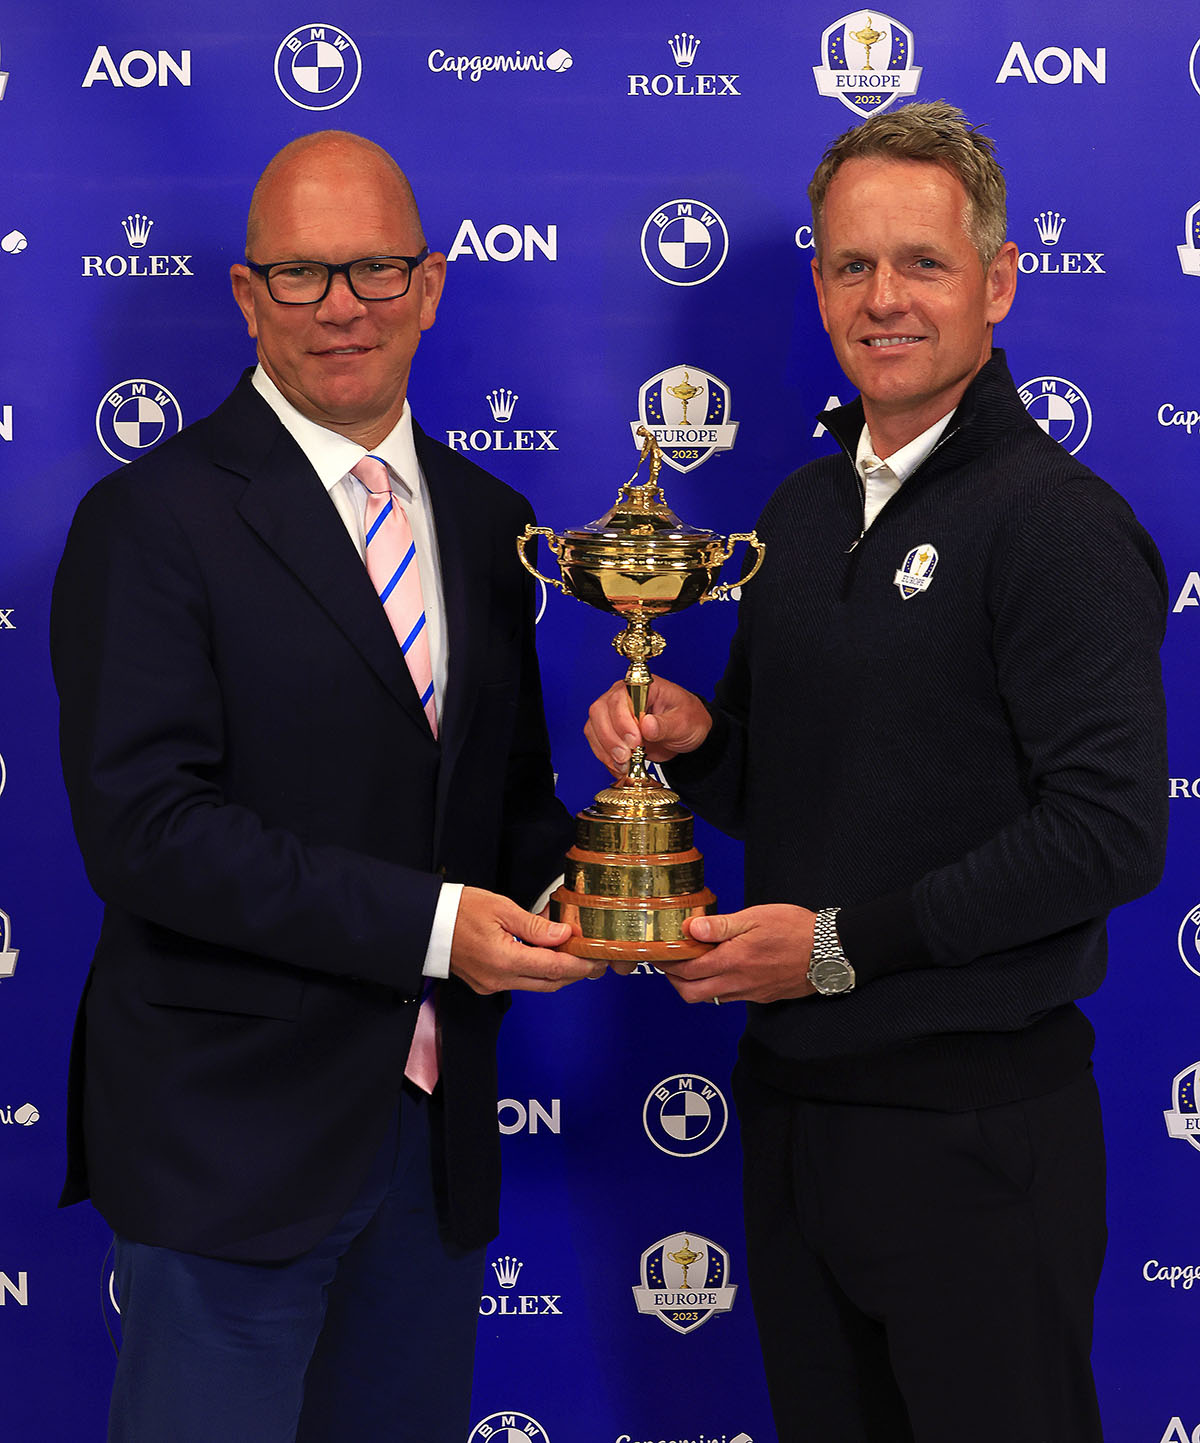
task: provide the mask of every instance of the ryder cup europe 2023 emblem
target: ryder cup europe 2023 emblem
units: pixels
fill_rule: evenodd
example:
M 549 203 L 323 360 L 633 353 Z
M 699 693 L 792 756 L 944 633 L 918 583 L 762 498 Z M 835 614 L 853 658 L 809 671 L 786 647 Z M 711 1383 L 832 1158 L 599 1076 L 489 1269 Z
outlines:
M 1172 1084 L 1172 1108 L 1164 1112 L 1164 1118 L 1170 1137 L 1187 1141 L 1200 1151 L 1200 1107 L 1197 1100 L 1197 1085 L 1200 1066 L 1199 1062 L 1194 1063 L 1177 1074 Z
M 659 444 L 664 462 L 679 472 L 687 472 L 707 461 L 715 452 L 732 449 L 739 424 L 730 420 L 731 389 L 718 378 L 696 366 L 679 365 L 660 372 L 642 385 L 639 392 L 639 420 L 630 423 L 635 443 L 640 447 L 639 426 L 652 432 Z
M 899 98 L 915 96 L 922 70 L 913 64 L 913 31 L 894 18 L 879 11 L 862 10 L 844 16 L 825 29 L 821 38 L 821 65 L 812 67 L 819 94 L 838 99 L 861 118 L 884 110 Z
M 727 1252 L 711 1240 L 692 1232 L 681 1232 L 659 1240 L 642 1254 L 640 1266 L 641 1285 L 632 1288 L 639 1313 L 656 1314 L 665 1325 L 681 1334 L 691 1332 L 717 1314 L 730 1311 L 738 1288 L 728 1285 L 729 1257 Z
M 1200 201 L 1188 210 L 1185 219 L 1185 244 L 1178 246 L 1177 251 L 1182 270 L 1186 275 L 1200 276 Z

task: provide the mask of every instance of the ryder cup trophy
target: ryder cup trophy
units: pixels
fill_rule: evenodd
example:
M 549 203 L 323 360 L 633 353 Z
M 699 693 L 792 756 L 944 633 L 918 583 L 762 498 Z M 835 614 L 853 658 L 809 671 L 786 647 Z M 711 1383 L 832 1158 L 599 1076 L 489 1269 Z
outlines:
M 577 815 L 576 843 L 567 854 L 565 883 L 550 898 L 550 916 L 555 920 L 577 923 L 583 932 L 564 947 L 574 955 L 614 962 L 685 960 L 708 949 L 683 933 L 684 919 L 716 910 L 716 896 L 704 886 L 702 857 L 693 844 L 693 818 L 675 793 L 648 772 L 642 746 L 633 751 L 627 773 L 597 794 L 591 806 Z M 737 541 L 746 541 L 758 554 L 739 584 L 744 585 L 758 570 L 766 550 L 754 533 L 735 533 L 726 538 L 684 524 L 667 505 L 657 480 L 663 459 L 656 438 L 642 426 L 643 448 L 633 476 L 621 489 L 612 510 L 591 525 L 559 535 L 545 527 L 528 526 L 517 542 L 519 560 L 535 577 L 592 606 L 622 618 L 627 623 L 612 645 L 629 663 L 625 681 L 633 711 L 639 719 L 645 714 L 651 677 L 647 662 L 666 646 L 652 626 L 657 617 L 706 601 L 728 599 L 732 586 L 717 581 Z M 561 579 L 542 576 L 527 556 L 528 541 L 543 535 L 559 564 Z M 635 484 L 647 456 L 650 460 L 648 480 Z

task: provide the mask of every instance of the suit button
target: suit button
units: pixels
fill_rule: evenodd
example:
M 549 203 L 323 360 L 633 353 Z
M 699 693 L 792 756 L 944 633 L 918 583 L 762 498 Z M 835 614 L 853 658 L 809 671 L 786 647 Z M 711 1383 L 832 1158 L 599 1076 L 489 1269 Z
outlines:
M 441 865 L 436 869 L 438 874 L 445 880 L 447 876 L 447 869 L 445 865 Z

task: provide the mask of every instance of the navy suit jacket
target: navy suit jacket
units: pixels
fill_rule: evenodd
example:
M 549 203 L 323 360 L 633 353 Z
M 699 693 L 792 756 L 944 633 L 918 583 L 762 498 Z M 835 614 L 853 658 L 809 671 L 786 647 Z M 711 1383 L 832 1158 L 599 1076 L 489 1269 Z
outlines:
M 63 1203 L 89 1196 L 117 1232 L 137 1241 L 236 1260 L 292 1257 L 315 1243 L 353 1199 L 395 1110 L 422 986 L 422 965 L 442 877 L 506 893 L 526 907 L 559 870 L 572 827 L 554 792 L 533 636 L 533 587 L 516 559 L 515 539 L 533 513 L 518 493 L 413 428 L 435 515 L 449 636 L 449 678 L 435 741 L 376 593 L 330 498 L 294 441 L 252 386 L 247 375 L 217 412 L 101 482 L 80 503 L 55 584 L 51 626 L 64 773 L 85 868 L 106 908 L 73 1042 L 68 1174 Z M 499 1167 L 494 1044 L 507 996 L 479 997 L 454 977 L 439 988 L 443 1080 L 433 1104 L 446 1229 L 457 1242 L 475 1247 L 497 1232 Z

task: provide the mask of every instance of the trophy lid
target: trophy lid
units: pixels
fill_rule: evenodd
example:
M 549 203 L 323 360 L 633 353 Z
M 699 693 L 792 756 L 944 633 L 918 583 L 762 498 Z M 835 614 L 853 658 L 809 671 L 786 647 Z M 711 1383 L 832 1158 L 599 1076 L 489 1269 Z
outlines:
M 602 516 L 585 527 L 563 533 L 564 538 L 581 542 L 651 537 L 658 541 L 685 543 L 710 540 L 715 535 L 710 529 L 693 527 L 682 521 L 666 503 L 662 488 L 657 483 L 662 460 L 660 449 L 654 436 L 643 428 L 637 433 L 646 436 L 638 466 L 630 480 L 620 489 L 615 504 Z M 648 453 L 651 457 L 650 472 L 647 482 L 636 484 L 638 472 Z

